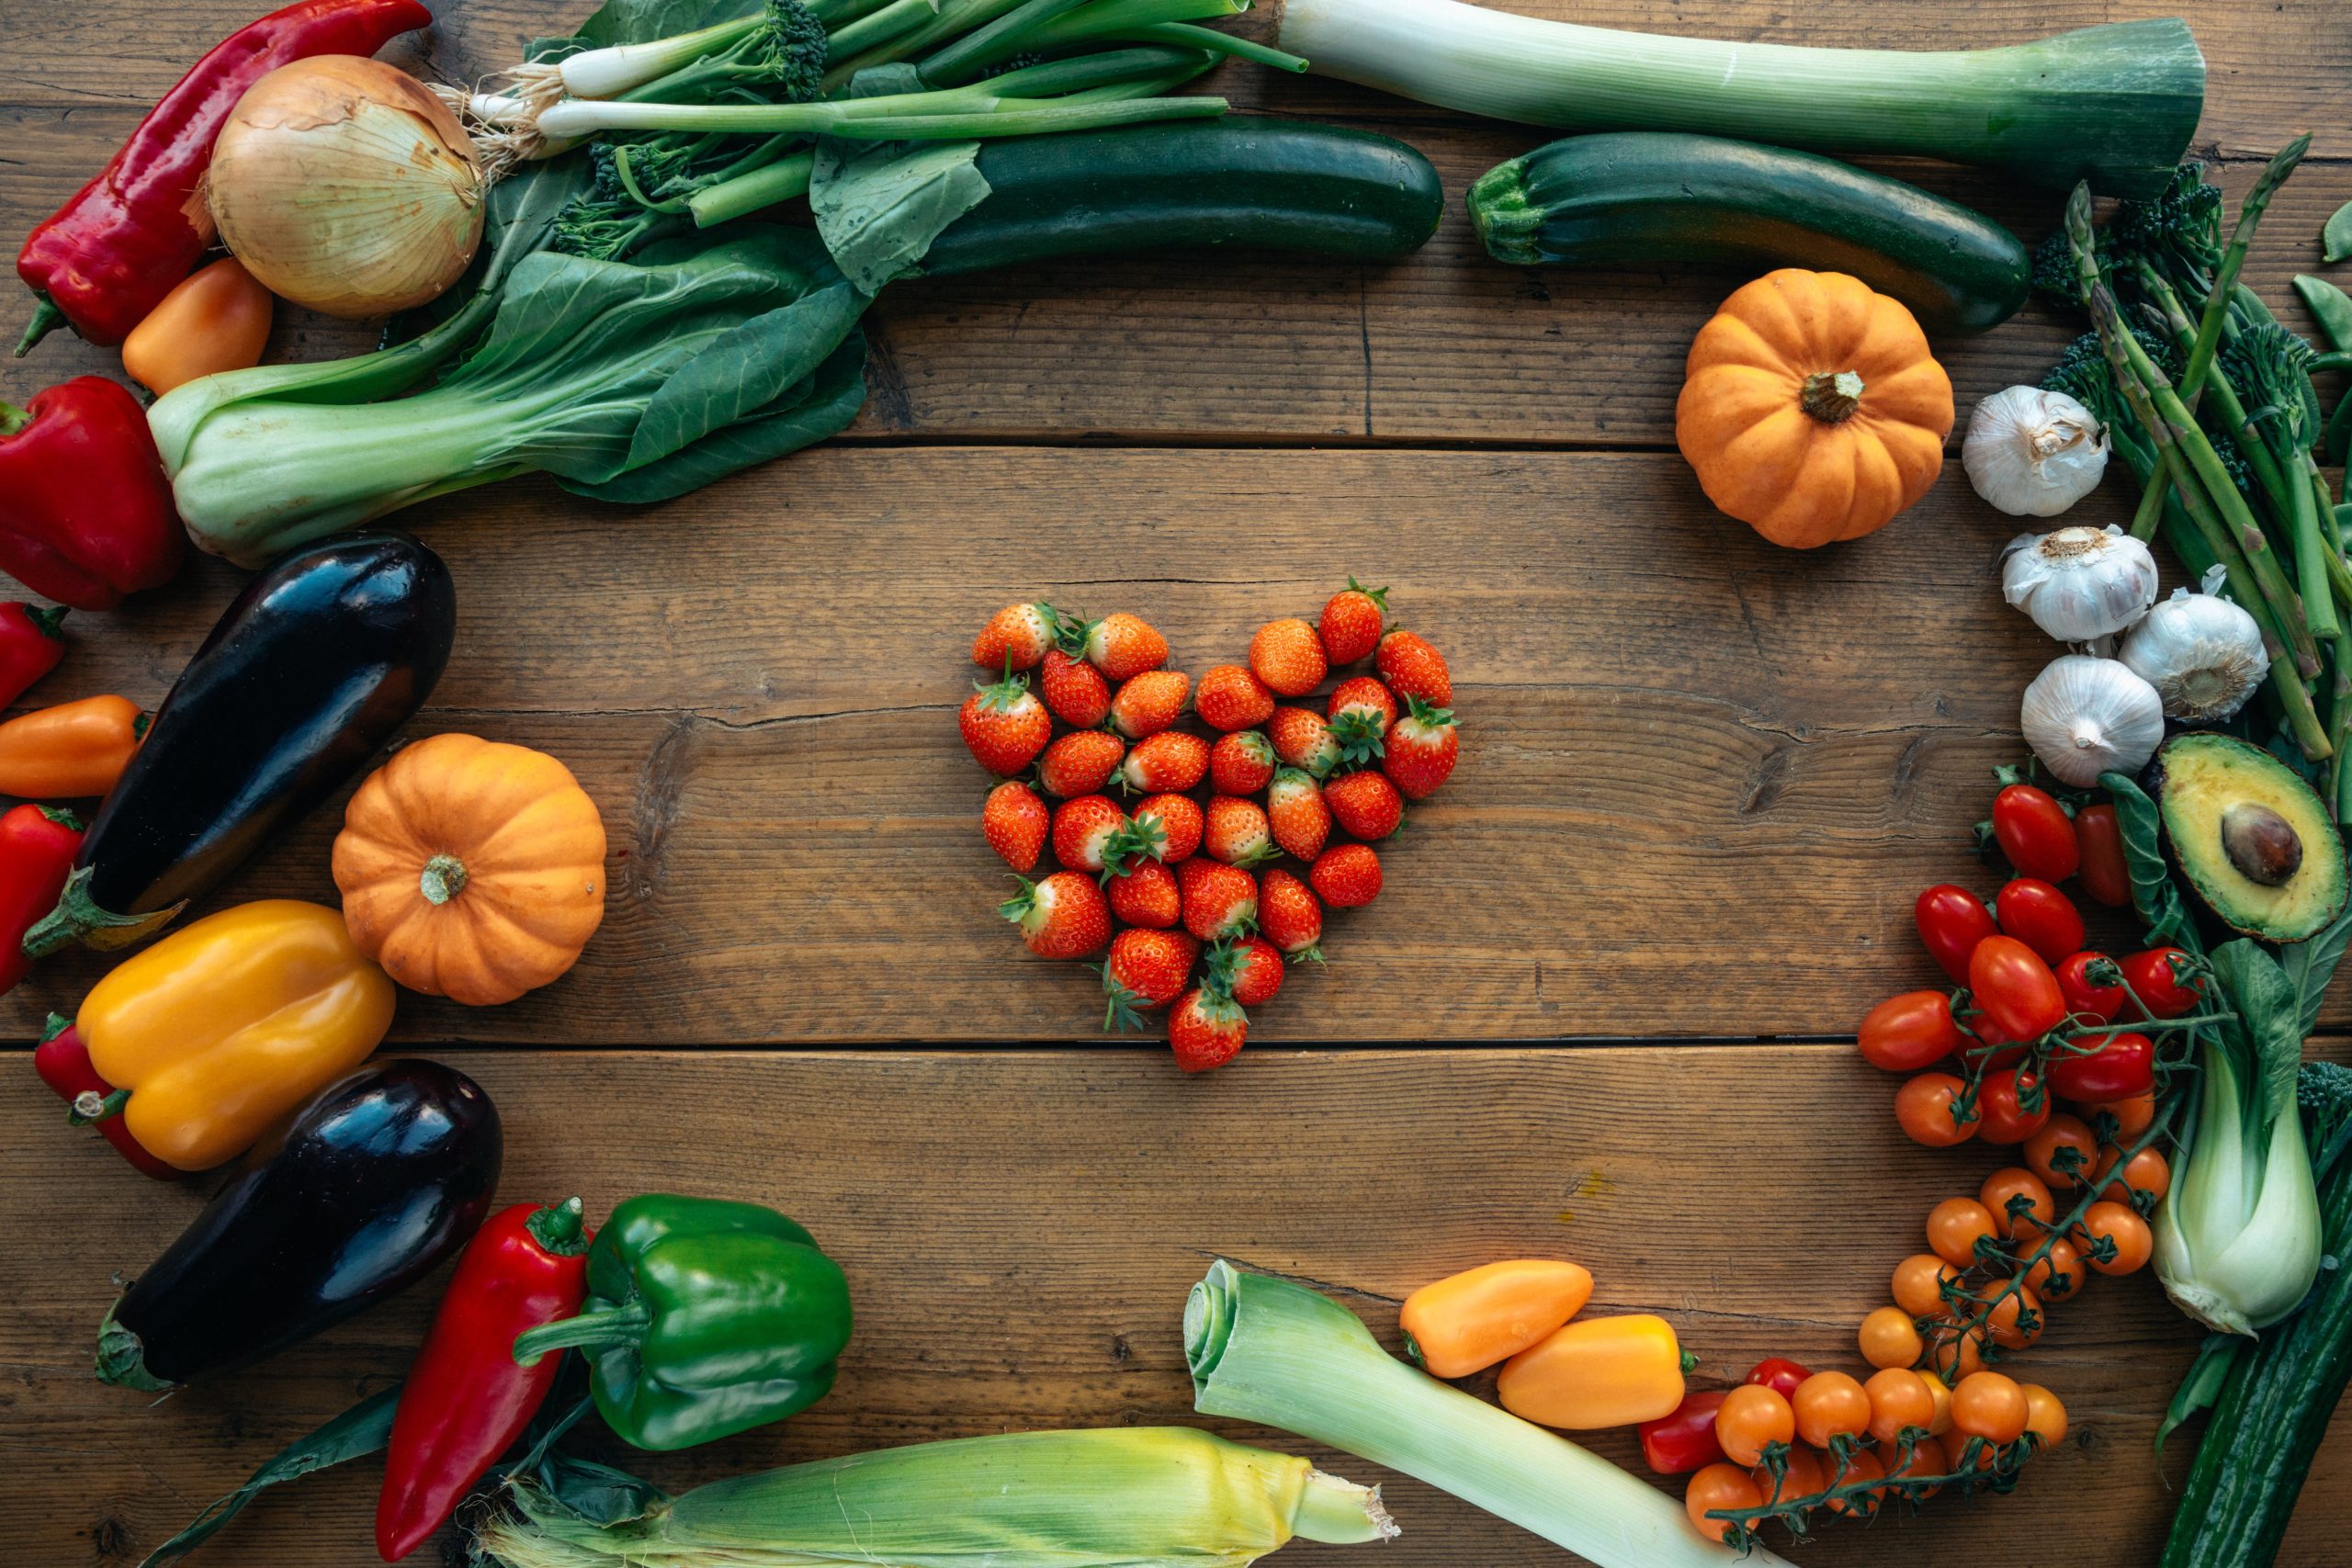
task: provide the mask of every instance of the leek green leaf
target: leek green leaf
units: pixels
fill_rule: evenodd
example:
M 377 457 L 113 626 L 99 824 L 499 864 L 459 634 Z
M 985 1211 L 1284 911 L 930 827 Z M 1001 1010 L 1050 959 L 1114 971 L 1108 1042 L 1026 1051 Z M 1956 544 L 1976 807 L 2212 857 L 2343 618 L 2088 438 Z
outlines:
M 2347 203 L 2336 210 L 2327 220 L 2323 230 L 2324 261 L 2332 264 L 2352 257 L 2352 203 Z

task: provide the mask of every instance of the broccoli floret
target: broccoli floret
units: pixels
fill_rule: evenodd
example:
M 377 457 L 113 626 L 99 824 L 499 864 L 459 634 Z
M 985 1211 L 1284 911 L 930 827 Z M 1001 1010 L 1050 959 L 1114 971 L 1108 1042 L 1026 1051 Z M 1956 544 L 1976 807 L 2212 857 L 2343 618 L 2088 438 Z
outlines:
M 2297 1100 L 2304 1120 L 2307 1141 L 2315 1174 L 2324 1177 L 2333 1164 L 2352 1149 L 2352 1067 L 2331 1062 L 2312 1062 L 2302 1065 L 2297 1078 Z
M 2166 189 L 2154 197 L 2120 202 L 2107 232 L 2109 243 L 2120 254 L 2144 257 L 2177 282 L 2188 281 L 2200 298 L 2218 265 L 2223 250 L 2222 194 L 2219 187 L 2204 184 L 2204 165 L 2191 162 L 2177 166 Z
M 829 40 L 824 26 L 800 0 L 768 0 L 767 24 L 757 36 L 756 52 L 751 62 L 774 84 L 773 94 L 789 102 L 815 101 L 823 96 L 822 80 L 828 59 Z
M 558 254 L 602 261 L 622 262 L 655 232 L 659 217 L 624 197 L 616 201 L 587 196 L 576 198 L 558 215 L 551 231 L 550 249 Z
M 679 193 L 675 187 L 683 183 L 689 193 L 695 149 L 691 141 L 677 137 L 658 135 L 629 141 L 597 141 L 591 148 L 594 197 L 610 202 L 634 204 L 639 193 L 648 201 L 662 201 Z
M 2321 415 L 2308 369 L 2314 352 L 2308 341 L 2274 321 L 2245 329 L 2221 349 L 2217 363 L 2245 405 L 2247 423 L 2260 430 L 2266 444 L 2285 461 L 2293 462 L 2295 454 L 2319 430 Z
M 2031 276 L 2031 288 L 2052 302 L 2064 305 L 2081 314 L 2083 293 L 2079 269 L 2065 231 L 2062 227 L 2045 237 L 2034 253 Z M 2094 232 L 2094 257 L 2104 265 L 2102 238 Z

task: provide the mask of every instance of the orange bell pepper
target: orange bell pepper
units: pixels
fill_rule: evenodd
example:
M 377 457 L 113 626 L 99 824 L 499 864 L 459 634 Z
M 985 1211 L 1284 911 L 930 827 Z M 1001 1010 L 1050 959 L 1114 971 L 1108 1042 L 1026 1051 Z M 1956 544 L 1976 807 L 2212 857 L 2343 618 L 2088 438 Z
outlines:
M 83 1002 L 75 1025 L 96 1072 L 128 1096 L 119 1111 L 139 1145 L 183 1172 L 211 1168 L 248 1148 L 276 1120 L 370 1055 L 393 1018 L 395 987 L 386 975 L 356 949 L 338 910 L 299 900 L 265 900 L 230 908 L 183 928 L 127 960 L 101 979 Z
M 1419 1288 L 1406 1298 L 1399 1314 L 1410 1356 L 1433 1376 L 1443 1379 L 1464 1378 L 1534 1346 L 1565 1324 L 1589 1301 L 1594 1283 L 1588 1270 L 1572 1263 L 1544 1259 L 1514 1259 L 1490 1263 Z
M 1575 1320 L 1503 1364 L 1497 1389 L 1503 1407 L 1532 1423 L 1564 1429 L 1585 1430 L 1633 1425 L 1666 1416 L 1679 1405 L 1685 1394 L 1685 1366 L 1674 1329 L 1665 1320 L 1651 1314 L 1629 1314 Z
M 142 740 L 148 721 L 136 705 L 119 695 L 100 695 L 45 708 L 0 723 L 0 794 L 32 799 L 101 797 L 113 788 Z
M 274 297 L 234 258 L 224 258 L 198 270 L 173 288 L 123 341 L 121 355 L 126 374 L 159 396 L 199 377 L 258 365 L 266 344 L 274 310 Z

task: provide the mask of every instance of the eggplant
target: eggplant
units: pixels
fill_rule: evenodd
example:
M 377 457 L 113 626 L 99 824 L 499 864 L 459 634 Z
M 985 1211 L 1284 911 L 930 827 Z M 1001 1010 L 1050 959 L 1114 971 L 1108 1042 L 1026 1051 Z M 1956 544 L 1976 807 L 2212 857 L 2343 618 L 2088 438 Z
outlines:
M 467 1076 L 438 1063 L 392 1058 L 361 1069 L 325 1088 L 262 1144 L 175 1242 L 118 1298 L 99 1330 L 96 1371 L 102 1382 L 153 1392 L 251 1363 L 350 1317 L 423 1278 L 470 1239 L 489 1211 L 503 1156 L 500 1117 L 487 1094 Z
M 228 608 L 165 698 L 134 758 L 92 823 L 56 908 L 25 933 L 23 951 L 38 957 L 78 941 L 103 951 L 126 946 L 164 927 L 189 903 L 213 889 L 261 846 L 338 791 L 425 702 L 446 666 L 455 636 L 455 592 L 447 566 L 434 551 L 403 534 L 344 536 L 292 553 L 253 580 Z

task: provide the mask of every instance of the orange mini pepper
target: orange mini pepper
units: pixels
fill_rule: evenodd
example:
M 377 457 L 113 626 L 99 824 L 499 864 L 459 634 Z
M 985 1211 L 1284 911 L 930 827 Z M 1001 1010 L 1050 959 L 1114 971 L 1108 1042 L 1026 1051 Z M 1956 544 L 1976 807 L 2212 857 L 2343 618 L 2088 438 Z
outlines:
M 274 298 L 235 258 L 226 258 L 201 268 L 175 287 L 125 339 L 120 355 L 126 374 L 159 396 L 203 376 L 257 366 L 266 348 L 273 316 Z
M 147 722 L 138 705 L 119 695 L 100 695 L 48 707 L 0 723 L 0 794 L 32 799 L 86 798 L 105 795 L 118 781 L 142 740 Z
M 83 1002 L 75 1024 L 97 1075 L 128 1094 L 119 1111 L 138 1145 L 183 1172 L 209 1169 L 244 1151 L 278 1118 L 368 1057 L 390 1026 L 396 990 L 389 977 L 354 945 L 339 910 L 299 900 L 264 900 L 232 908 L 187 926 L 125 961 L 98 982 Z
M 1666 1416 L 1679 1405 L 1685 1394 L 1685 1366 L 1674 1329 L 1665 1320 L 1651 1314 L 1629 1314 L 1575 1320 L 1505 1363 L 1498 1376 L 1498 1393 L 1504 1407 L 1531 1423 L 1581 1431 L 1632 1425 Z
M 1594 1283 L 1588 1270 L 1572 1263 L 1545 1259 L 1511 1259 L 1487 1264 L 1422 1287 L 1406 1298 L 1399 1314 L 1410 1357 L 1436 1378 L 1464 1378 L 1536 1345 L 1566 1323 L 1589 1302 Z

